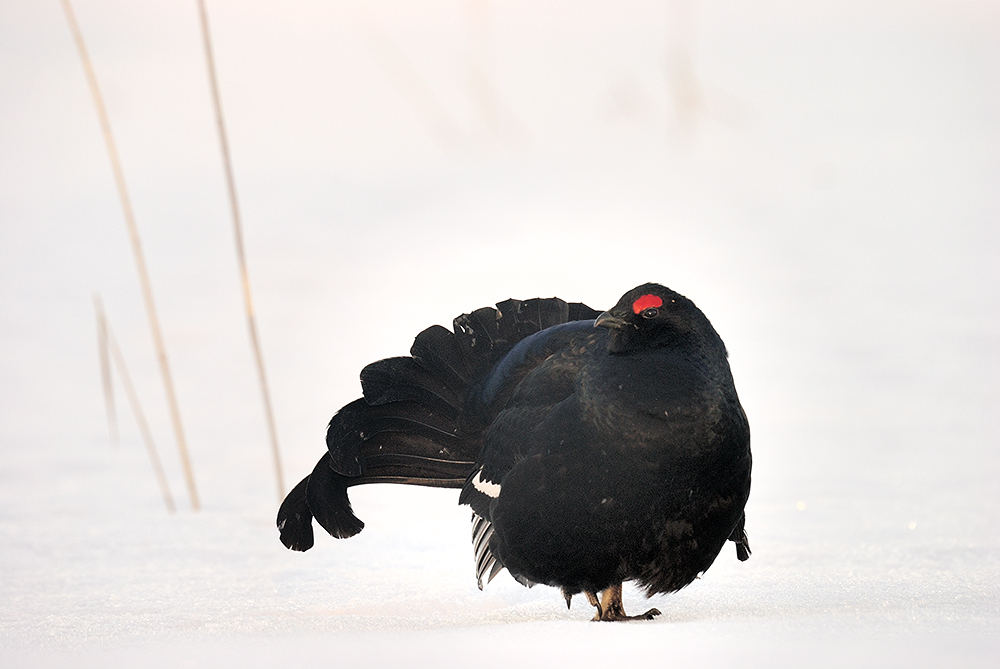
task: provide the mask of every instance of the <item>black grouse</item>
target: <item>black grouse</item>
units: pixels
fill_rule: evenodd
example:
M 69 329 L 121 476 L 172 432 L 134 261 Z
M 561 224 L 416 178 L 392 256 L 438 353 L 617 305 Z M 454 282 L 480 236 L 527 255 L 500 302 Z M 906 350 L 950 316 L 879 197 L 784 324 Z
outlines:
M 409 355 L 371 363 L 360 372 L 364 397 L 344 406 L 329 422 L 326 452 L 311 473 L 287 495 L 276 518 L 281 540 L 290 549 L 304 551 L 313 546 L 312 518 L 338 539 L 353 536 L 365 526 L 352 512 L 346 489 L 353 485 L 384 482 L 463 488 L 458 501 L 472 507 L 472 532 L 479 588 L 504 568 L 523 585 L 541 583 L 560 588 L 568 604 L 581 591 L 596 609 L 595 620 L 650 619 L 660 611 L 627 617 L 622 604 L 622 581 L 635 580 L 649 595 L 680 590 L 709 568 L 727 540 L 734 541 L 739 561 L 751 555 L 743 520 L 752 477 L 749 426 L 734 386 L 724 344 L 704 314 L 688 298 L 652 282 L 633 289 L 606 313 L 558 299 L 509 300 L 456 317 L 452 332 L 436 324 L 417 335 Z

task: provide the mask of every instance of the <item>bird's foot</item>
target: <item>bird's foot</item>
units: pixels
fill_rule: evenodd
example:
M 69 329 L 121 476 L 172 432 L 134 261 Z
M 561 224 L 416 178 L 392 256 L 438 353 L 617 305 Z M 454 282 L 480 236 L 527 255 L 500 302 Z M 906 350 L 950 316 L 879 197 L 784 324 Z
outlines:
M 606 621 L 611 622 L 618 621 L 641 620 L 652 620 L 657 616 L 662 614 L 657 608 L 652 608 L 644 613 L 631 616 L 627 615 L 607 614 L 600 618 L 601 621 Z
M 622 598 L 622 584 L 619 583 L 603 591 L 601 600 L 599 602 L 595 593 L 587 592 L 588 602 L 598 609 L 593 620 L 606 622 L 636 620 L 651 620 L 662 613 L 654 607 L 642 614 L 630 616 L 625 613 Z

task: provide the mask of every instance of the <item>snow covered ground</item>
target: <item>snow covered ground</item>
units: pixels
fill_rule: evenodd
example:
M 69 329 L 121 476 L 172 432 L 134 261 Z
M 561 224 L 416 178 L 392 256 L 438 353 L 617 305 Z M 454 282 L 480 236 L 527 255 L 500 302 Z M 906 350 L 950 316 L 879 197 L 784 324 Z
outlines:
M 754 487 L 747 513 L 753 558 L 738 564 L 730 545 L 707 574 L 682 592 L 647 603 L 636 590 L 625 591 L 629 610 L 654 605 L 664 614 L 649 623 L 596 625 L 581 598 L 567 612 L 558 591 L 521 588 L 504 573 L 481 593 L 475 588 L 467 512 L 452 491 L 375 486 L 351 491 L 366 531 L 347 542 L 321 535 L 305 555 L 284 550 L 272 525 L 278 502 L 240 296 L 231 230 L 194 3 L 74 0 L 107 103 L 145 247 L 204 510 L 190 512 L 124 225 L 91 99 L 59 3 L 6 0 L 0 9 L 0 663 L 4 666 L 270 666 L 300 662 L 353 666 L 542 666 L 595 663 L 727 666 L 996 666 L 1000 658 L 1000 78 L 1000 3 L 983 1 L 663 2 L 226 2 L 208 1 L 259 322 L 289 485 L 306 474 L 322 452 L 325 423 L 335 409 L 358 396 L 357 373 L 367 361 L 405 353 L 419 329 L 509 297 L 558 296 L 604 308 L 637 283 L 657 280 L 695 299 L 723 336 L 753 432 Z M 92 299 L 100 293 L 150 420 L 180 511 L 167 515 L 121 387 L 116 388 L 122 444 L 110 447 L 101 390 Z

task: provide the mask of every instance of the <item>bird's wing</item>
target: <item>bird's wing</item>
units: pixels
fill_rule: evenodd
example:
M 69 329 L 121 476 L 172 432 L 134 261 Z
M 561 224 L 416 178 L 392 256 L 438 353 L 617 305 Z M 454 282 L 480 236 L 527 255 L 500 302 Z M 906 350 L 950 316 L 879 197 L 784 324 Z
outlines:
M 488 426 L 499 412 L 508 407 L 508 401 L 517 389 L 523 392 L 522 381 L 556 354 L 565 354 L 570 351 L 581 333 L 592 334 L 603 334 L 604 330 L 595 330 L 593 319 L 568 322 L 553 326 L 522 339 L 493 366 L 478 385 L 472 396 L 472 410 L 478 413 Z M 553 381 L 563 387 L 562 380 L 554 378 L 546 379 L 552 372 L 546 372 L 540 380 L 536 381 L 538 388 L 546 391 Z
M 482 448 L 460 496 L 460 503 L 470 505 L 481 517 L 488 518 L 489 503 L 498 495 L 499 486 L 508 471 L 528 453 L 531 433 L 555 405 L 572 395 L 575 389 L 576 378 L 589 346 L 597 345 L 604 332 L 593 327 L 593 320 L 566 323 L 548 328 L 522 340 L 490 370 L 472 397 L 473 410 L 486 427 L 482 437 Z
M 555 406 L 575 393 L 577 376 L 590 350 L 604 342 L 607 335 L 593 327 L 593 320 L 568 323 L 549 328 L 523 340 L 494 367 L 481 385 L 475 398 L 478 403 L 478 410 L 488 424 L 483 436 L 483 447 L 460 496 L 460 503 L 469 505 L 473 510 L 472 537 L 476 560 L 477 579 L 481 590 L 484 579 L 489 582 L 504 566 L 489 548 L 493 530 L 490 517 L 491 504 L 500 494 L 503 479 L 513 466 L 528 454 L 532 446 L 532 433 Z M 525 586 L 533 583 L 514 575 Z

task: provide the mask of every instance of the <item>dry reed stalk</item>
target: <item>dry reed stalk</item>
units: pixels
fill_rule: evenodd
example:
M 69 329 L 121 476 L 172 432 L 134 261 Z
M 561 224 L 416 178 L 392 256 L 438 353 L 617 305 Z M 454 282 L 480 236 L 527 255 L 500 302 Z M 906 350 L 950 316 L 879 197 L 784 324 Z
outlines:
M 119 443 L 119 434 L 116 410 L 114 398 L 106 323 L 103 314 L 103 310 L 99 298 L 96 294 L 93 296 L 97 318 L 98 345 L 101 368 L 101 375 L 106 411 L 110 441 L 113 447 L 117 447 Z
M 200 505 L 173 384 L 144 256 L 131 204 L 126 187 L 122 168 L 111 129 L 109 119 L 92 64 L 69 0 L 61 0 L 68 22 L 81 58 L 90 90 L 96 107 L 132 246 L 143 295 L 165 389 L 174 430 L 192 507 L 196 511 L 200 509 Z
M 169 488 L 168 482 L 147 421 L 137 394 L 134 388 L 119 346 L 114 338 L 107 321 L 103 306 L 98 296 L 94 297 L 99 329 L 102 333 L 107 347 L 111 352 L 123 387 L 130 404 L 145 445 L 166 506 L 169 513 L 176 513 L 176 507 Z
M 219 135 L 224 169 L 235 234 L 237 256 L 250 338 L 255 358 L 269 432 L 278 492 L 279 503 L 284 496 L 285 488 L 276 426 L 274 418 L 261 347 L 259 340 L 245 253 L 241 220 L 232 168 L 229 148 L 218 86 L 207 13 L 204 0 L 198 0 L 198 5 L 211 92 Z
M 404 52 L 385 30 L 381 29 L 373 20 L 363 16 L 359 16 L 372 53 L 383 67 L 398 90 L 411 104 L 418 117 L 432 137 L 446 153 L 452 154 L 457 153 L 466 148 L 468 143 L 466 134 L 448 111 L 445 105 L 433 91 Z
M 526 136 L 527 132 L 523 125 L 503 101 L 496 87 L 493 63 L 493 43 L 488 0 L 466 0 L 466 7 L 468 50 L 468 78 L 469 94 L 471 105 L 489 134 L 503 145 L 508 145 Z

